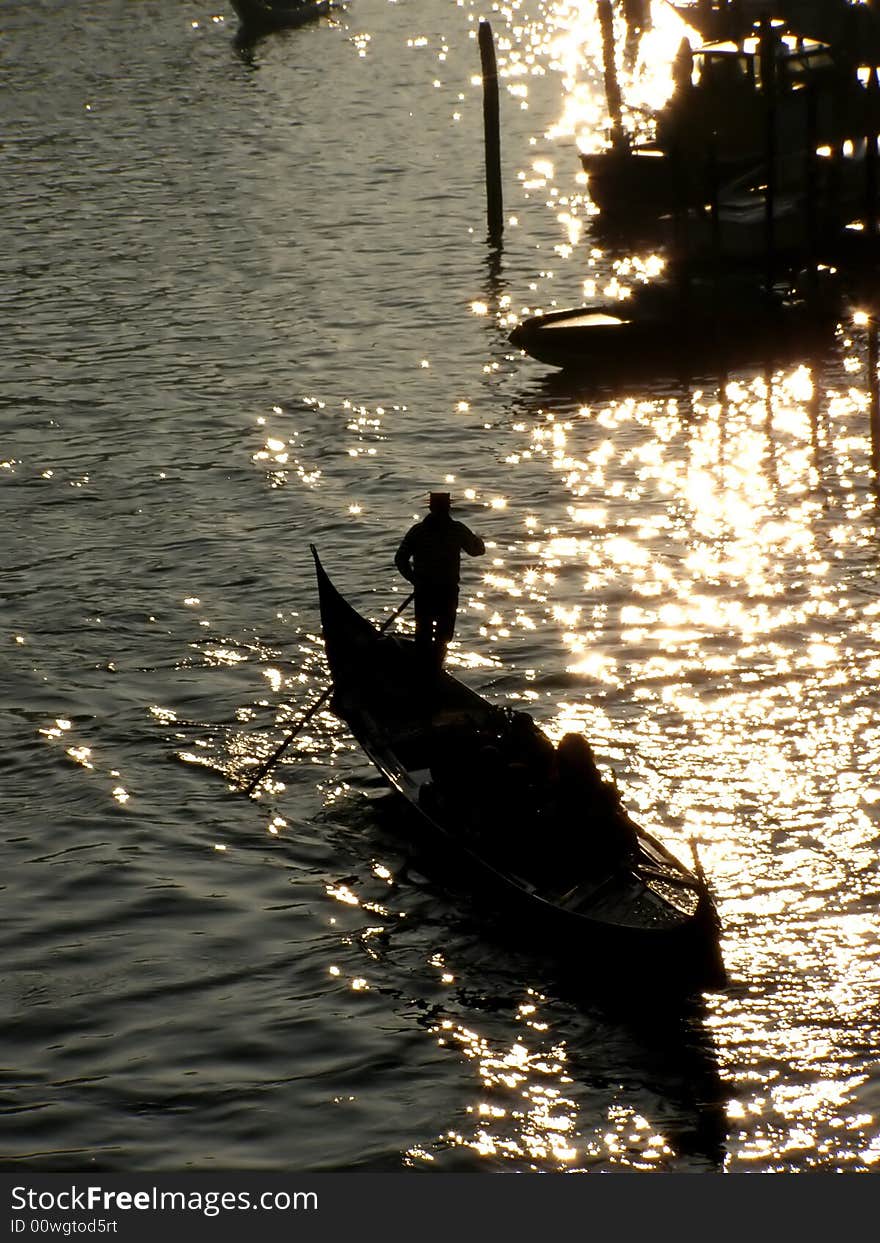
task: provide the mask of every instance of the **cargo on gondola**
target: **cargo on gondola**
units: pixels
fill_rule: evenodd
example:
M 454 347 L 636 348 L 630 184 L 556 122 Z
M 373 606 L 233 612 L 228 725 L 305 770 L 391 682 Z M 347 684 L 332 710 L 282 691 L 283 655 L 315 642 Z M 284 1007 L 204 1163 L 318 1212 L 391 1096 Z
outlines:
M 555 746 L 527 714 L 495 706 L 448 673 L 424 669 L 412 639 L 380 632 L 342 597 L 328 577 L 313 545 L 323 634 L 333 686 L 331 709 L 345 723 L 373 764 L 411 807 L 414 841 L 452 867 L 455 880 L 484 903 L 487 915 L 503 915 L 514 929 L 566 971 L 574 968 L 581 981 L 679 997 L 724 987 L 726 980 L 720 947 L 720 924 L 712 895 L 698 862 L 692 871 L 627 815 L 615 786 L 594 773 L 573 772 L 571 758 L 579 749 Z

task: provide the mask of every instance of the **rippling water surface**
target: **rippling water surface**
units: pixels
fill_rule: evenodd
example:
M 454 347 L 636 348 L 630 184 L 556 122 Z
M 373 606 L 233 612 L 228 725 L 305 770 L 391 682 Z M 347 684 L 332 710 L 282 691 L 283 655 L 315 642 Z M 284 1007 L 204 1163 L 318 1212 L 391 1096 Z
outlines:
M 527 0 L 492 11 L 501 76 L 506 231 L 500 252 L 486 244 L 476 5 L 467 0 L 352 0 L 316 24 L 238 47 L 234 11 L 185 0 L 5 0 L 0 25 L 5 101 L 0 488 L 4 532 L 2 714 L 2 1162 L 6 1169 L 130 1169 L 868 1171 L 879 1159 L 877 855 L 880 814 L 880 595 L 866 329 L 847 321 L 824 358 L 682 382 L 597 387 L 563 380 L 510 349 L 506 333 L 522 314 L 655 276 L 663 255 L 604 244 L 576 151 L 601 145 L 607 122 L 596 6 Z M 514 946 L 458 893 L 409 861 L 401 819 L 342 725 L 321 714 L 288 751 L 257 802 L 234 792 L 327 684 L 308 541 L 358 606 L 379 620 L 402 598 L 392 553 L 431 488 L 447 486 L 490 550 L 467 568 L 452 666 L 479 692 L 527 707 L 552 736 L 585 728 L 635 814 L 684 856 L 693 836 L 717 894 L 732 985 L 692 1014 L 665 1020 L 566 995 L 547 963 Z M 657 2 L 643 39 L 616 15 L 627 124 L 638 130 L 669 88 L 669 65 L 685 28 Z

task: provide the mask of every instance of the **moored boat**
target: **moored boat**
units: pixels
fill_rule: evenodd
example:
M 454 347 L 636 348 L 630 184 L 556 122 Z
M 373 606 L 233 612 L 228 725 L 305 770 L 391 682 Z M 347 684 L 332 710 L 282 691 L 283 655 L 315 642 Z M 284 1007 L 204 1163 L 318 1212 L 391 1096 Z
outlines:
M 676 86 L 668 103 L 655 115 L 655 136 L 651 141 L 621 142 L 604 150 L 580 153 L 581 165 L 587 174 L 590 198 L 615 226 L 710 202 L 720 187 L 766 157 L 771 141 L 777 151 L 790 151 L 837 140 L 842 132 L 863 132 L 869 99 L 853 67 L 838 64 L 829 45 L 765 24 L 743 38 L 705 43 L 677 62 L 674 72 Z
M 845 230 L 862 221 L 864 227 L 877 222 L 880 207 L 876 139 L 872 158 L 868 139 L 860 137 L 839 143 L 834 150 L 825 146 L 812 155 L 802 151 L 783 156 L 772 165 L 772 179 L 764 161 L 719 189 L 714 215 L 708 208 L 690 212 L 685 221 L 671 222 L 670 232 L 685 236 L 691 255 L 705 254 L 764 262 L 768 253 L 792 263 L 820 254 L 831 262 L 837 258 Z
M 739 0 L 735 4 L 728 0 L 666 0 L 671 9 L 705 40 L 735 39 L 748 31 L 750 27 L 770 10 L 775 16 L 796 27 L 802 34 L 825 42 L 862 63 L 870 63 L 880 49 L 880 32 L 874 6 L 866 3 L 853 3 L 849 0 L 775 0 L 769 7 L 765 0 Z
M 581 166 L 587 175 L 590 198 L 600 210 L 599 223 L 604 232 L 623 231 L 647 224 L 655 230 L 663 228 L 658 219 L 666 214 L 706 204 L 717 191 L 718 182 L 737 176 L 751 167 L 750 161 L 740 155 L 723 159 L 719 157 L 711 167 L 704 150 L 692 157 L 683 157 L 677 149 L 667 150 L 656 142 L 645 142 L 634 146 L 619 146 L 580 155 Z
M 330 0 L 248 0 L 231 0 L 243 30 L 252 35 L 299 26 L 327 14 L 331 8 Z
M 487 903 L 487 914 L 506 913 L 532 946 L 541 946 L 563 970 L 573 967 L 582 983 L 613 983 L 673 998 L 724 987 L 726 980 L 719 942 L 720 926 L 713 898 L 700 868 L 693 872 L 629 817 L 610 782 L 573 802 L 571 793 L 588 789 L 565 775 L 575 749 L 556 748 L 528 715 L 495 706 L 446 672 L 427 674 L 419 665 L 413 640 L 381 633 L 342 597 L 328 577 L 313 545 L 322 627 L 333 686 L 332 708 L 385 779 L 411 805 L 413 830 L 420 844 L 454 866 L 456 879 Z
M 656 287 L 648 286 L 631 299 L 604 304 L 563 309 L 527 317 L 509 334 L 511 343 L 538 361 L 567 370 L 589 371 L 597 378 L 641 375 L 703 374 L 707 371 L 807 356 L 830 345 L 841 316 L 840 299 L 834 290 L 815 291 L 806 296 L 768 291 L 752 276 L 733 280 L 687 280 Z

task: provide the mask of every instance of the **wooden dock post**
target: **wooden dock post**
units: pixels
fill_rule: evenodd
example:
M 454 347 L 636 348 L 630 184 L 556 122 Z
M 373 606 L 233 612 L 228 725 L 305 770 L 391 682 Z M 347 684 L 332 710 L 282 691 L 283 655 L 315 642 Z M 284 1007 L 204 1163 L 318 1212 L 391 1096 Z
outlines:
M 876 307 L 872 307 L 868 325 L 868 355 L 871 445 L 871 463 L 873 478 L 873 488 L 880 496 L 880 398 L 878 370 L 878 324 Z
M 623 123 L 623 102 L 617 73 L 613 23 L 613 13 L 610 0 L 598 0 L 598 13 L 602 38 L 603 52 L 604 86 L 611 124 L 611 140 L 613 150 L 627 150 L 629 145 Z
M 820 220 L 818 161 L 817 153 L 818 133 L 818 106 L 815 84 L 809 84 L 806 88 L 806 134 L 804 178 L 805 188 L 804 204 L 808 257 L 811 269 L 811 278 L 815 280 L 819 242 Z
M 776 49 L 779 40 L 768 17 L 763 17 L 760 23 L 760 40 L 759 45 L 761 88 L 763 99 L 765 126 L 765 153 L 766 177 L 764 225 L 765 241 L 765 278 L 768 295 L 772 290 L 776 274 L 776 232 L 775 228 L 777 157 L 777 117 L 776 102 L 777 80 Z
M 503 206 L 501 168 L 499 96 L 495 47 L 490 22 L 480 19 L 478 32 L 483 88 L 483 104 L 488 231 L 490 240 L 495 243 L 500 242 L 503 232 Z
M 880 88 L 876 66 L 871 65 L 866 87 L 867 107 L 866 111 L 867 121 L 865 128 L 865 230 L 873 245 L 877 236 L 878 226 L 877 196 L 878 186 L 877 166 L 878 160 L 878 122 L 880 122 Z

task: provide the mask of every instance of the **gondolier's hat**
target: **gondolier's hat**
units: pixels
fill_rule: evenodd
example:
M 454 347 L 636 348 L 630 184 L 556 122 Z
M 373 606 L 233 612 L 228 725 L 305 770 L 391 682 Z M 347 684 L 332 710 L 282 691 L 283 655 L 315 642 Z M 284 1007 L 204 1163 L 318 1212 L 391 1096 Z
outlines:
M 433 512 L 450 510 L 451 505 L 451 495 L 447 492 L 431 492 L 429 495 L 429 507 Z

